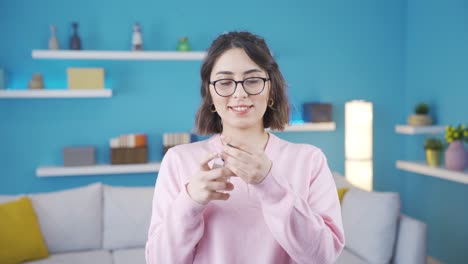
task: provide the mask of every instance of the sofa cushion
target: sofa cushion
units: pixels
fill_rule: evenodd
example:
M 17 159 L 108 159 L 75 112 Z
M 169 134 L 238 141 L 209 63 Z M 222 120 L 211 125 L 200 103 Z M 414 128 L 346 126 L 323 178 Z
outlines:
M 347 249 L 343 249 L 343 250 L 338 258 L 335 263 L 336 264 L 369 264 L 365 260 L 354 254 L 348 250 Z
M 104 224 L 103 239 L 103 248 L 107 249 L 140 248 L 145 246 L 147 239 L 148 231 L 151 219 L 152 201 L 154 187 L 120 187 L 104 186 L 104 213 L 103 220 Z
M 23 197 L 15 201 L 11 201 L 0 205 L 0 263 L 16 263 L 28 260 L 44 258 L 48 256 L 48 252 L 31 200 L 27 197 Z
M 103 264 L 112 264 L 112 257 L 109 251 L 105 250 L 98 250 L 94 251 L 82 251 L 66 253 L 54 254 L 49 257 L 49 258 L 41 260 L 36 261 L 26 262 L 24 263 L 33 264 L 92 264 L 96 263 Z
M 113 261 L 113 264 L 144 264 L 146 263 L 145 254 L 145 249 L 143 248 L 138 248 L 134 249 L 129 249 L 117 250 L 113 251 L 112 257 Z
M 398 224 L 398 220 L 400 212 L 400 201 L 398 193 L 369 192 L 355 188 L 351 188 L 344 197 L 342 205 L 342 212 L 343 224 L 346 240 L 346 248 L 355 254 L 370 263 L 389 263 L 393 254 L 394 247 Z
M 53 192 L 26 195 L 31 198 L 49 253 L 57 253 L 93 249 L 100 249 L 102 242 L 102 184 L 97 183 L 86 186 Z M 7 201 L 16 199 L 19 195 L 13 195 L 9 196 L 0 196 L 0 201 Z
M 47 193 L 33 194 L 31 196 L 33 204 L 38 216 L 42 232 L 49 250 L 52 253 L 60 253 L 70 251 L 80 251 L 92 249 L 100 249 L 102 241 L 102 184 L 97 183 L 92 185 L 71 189 Z

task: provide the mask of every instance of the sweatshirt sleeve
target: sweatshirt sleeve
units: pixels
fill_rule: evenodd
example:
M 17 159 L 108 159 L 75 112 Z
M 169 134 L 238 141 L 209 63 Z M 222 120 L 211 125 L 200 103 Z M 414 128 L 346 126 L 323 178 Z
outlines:
M 275 239 L 294 261 L 298 263 L 334 263 L 344 247 L 344 236 L 340 206 L 334 181 L 323 153 L 319 151 L 312 155 L 311 163 L 315 165 L 313 171 L 303 171 L 311 174 L 307 199 L 300 197 L 293 190 L 286 179 L 286 175 L 278 175 L 274 164 L 268 176 L 259 184 L 253 186 L 259 196 L 265 221 Z
M 202 213 L 205 206 L 197 203 L 190 198 L 186 191 L 184 183 L 181 183 L 177 163 L 177 156 L 171 148 L 166 154 L 161 164 L 154 192 L 151 221 L 145 250 L 146 264 L 167 263 L 193 263 L 194 249 L 204 233 L 204 225 Z

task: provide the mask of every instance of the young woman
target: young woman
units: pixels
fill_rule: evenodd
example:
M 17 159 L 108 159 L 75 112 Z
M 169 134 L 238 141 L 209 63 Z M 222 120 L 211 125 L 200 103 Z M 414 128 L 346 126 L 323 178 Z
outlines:
M 264 130 L 268 128 L 281 130 L 288 123 L 289 109 L 286 94 L 286 85 L 278 66 L 263 39 L 248 32 L 231 32 L 219 36 L 212 44 L 201 70 L 201 87 L 202 103 L 197 114 L 196 127 L 200 134 L 215 134 L 206 140 L 171 148 L 163 158 L 155 190 L 152 217 L 146 249 L 147 264 L 172 263 L 333 263 L 344 247 L 344 237 L 339 203 L 335 184 L 324 154 L 314 146 L 287 142 Z

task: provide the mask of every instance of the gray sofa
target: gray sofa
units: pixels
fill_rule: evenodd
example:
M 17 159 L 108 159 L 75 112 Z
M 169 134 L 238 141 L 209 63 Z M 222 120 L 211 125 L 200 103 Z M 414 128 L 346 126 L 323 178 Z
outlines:
M 50 255 L 45 259 L 26 262 L 32 264 L 88 264 L 92 263 L 107 264 L 146 264 L 144 251 L 151 214 L 153 192 L 154 188 L 148 187 L 115 187 L 97 183 L 82 187 L 49 193 L 27 194 L 31 199 L 40 227 L 43 236 Z M 0 195 L 0 203 L 17 199 L 20 195 L 10 196 Z
M 50 256 L 45 259 L 27 262 L 31 264 L 86 264 L 90 263 L 111 264 L 145 264 L 144 250 L 151 214 L 153 187 L 114 187 L 98 183 L 82 187 L 49 193 L 29 194 Z M 342 176 L 334 174 L 338 187 L 350 186 L 350 190 L 345 195 L 342 206 L 346 240 L 346 247 L 336 263 L 344 264 L 375 263 L 406 263 L 417 264 L 426 262 L 426 228 L 425 224 L 400 214 L 398 194 L 386 193 L 365 192 L 352 187 Z M 17 199 L 20 195 L 10 196 L 0 195 L 0 203 Z
M 347 187 L 349 190 L 344 196 L 342 203 L 342 215 L 346 241 L 345 248 L 336 263 L 340 264 L 389 263 L 402 264 L 422 264 L 427 262 L 427 224 L 404 215 L 400 213 L 400 199 L 398 193 L 368 192 L 354 187 L 342 176 L 337 173 L 333 173 L 337 188 Z

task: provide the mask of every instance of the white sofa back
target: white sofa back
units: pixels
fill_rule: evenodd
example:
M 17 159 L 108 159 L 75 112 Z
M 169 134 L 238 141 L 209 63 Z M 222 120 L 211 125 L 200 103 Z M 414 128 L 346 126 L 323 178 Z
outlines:
M 59 191 L 25 195 L 31 198 L 47 248 L 51 254 L 76 251 L 82 251 L 100 249 L 107 249 L 111 250 L 133 248 L 141 248 L 145 245 L 151 217 L 152 198 L 154 187 L 115 187 L 96 183 L 87 186 Z M 24 195 L 0 195 L 0 203 L 14 200 Z
M 152 200 L 154 189 L 153 187 L 114 187 L 105 185 L 103 195 L 103 224 L 103 248 L 113 250 L 117 249 L 138 248 L 144 247 L 147 240 L 147 236 L 151 218 L 152 206 Z
M 102 242 L 102 205 L 101 201 L 102 193 L 102 184 L 98 183 L 92 185 L 60 191 L 46 193 L 30 194 L 26 195 L 32 200 L 33 207 L 36 213 L 45 242 L 50 253 L 56 253 L 72 251 L 81 251 L 101 248 Z M 24 194 L 14 196 L 0 196 L 0 202 L 4 202 L 16 199 Z
M 398 225 L 400 213 L 400 198 L 398 193 L 390 192 L 371 192 L 365 191 L 353 186 L 342 176 L 334 172 L 334 177 L 337 188 L 348 187 L 349 191 L 345 195 L 342 202 L 342 216 L 345 235 L 345 248 L 362 259 L 369 263 L 390 263 L 394 254 L 395 245 L 398 232 Z

